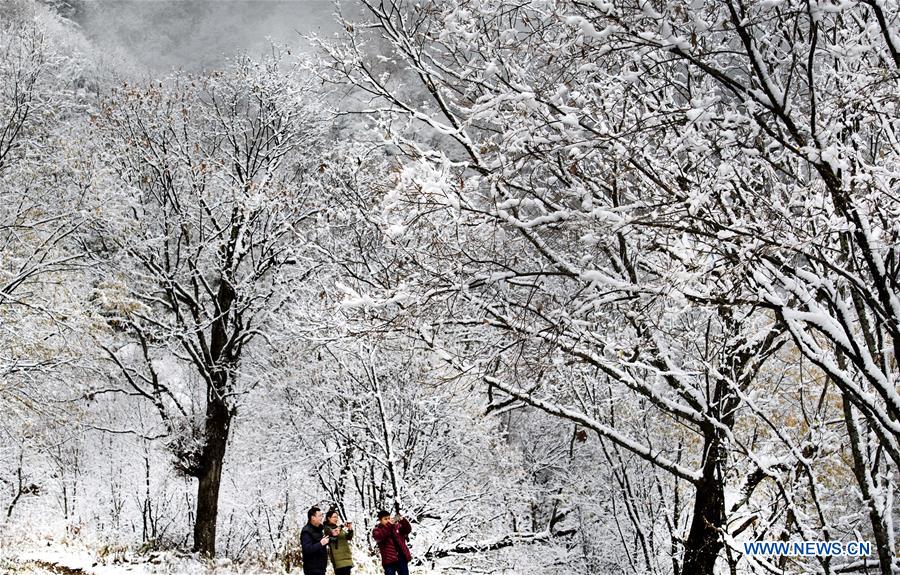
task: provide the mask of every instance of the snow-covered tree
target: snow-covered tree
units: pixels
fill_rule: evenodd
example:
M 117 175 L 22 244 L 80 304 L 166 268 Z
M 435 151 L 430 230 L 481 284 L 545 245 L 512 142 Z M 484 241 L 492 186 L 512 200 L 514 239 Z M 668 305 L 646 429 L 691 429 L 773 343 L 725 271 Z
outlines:
M 72 139 L 84 126 L 79 120 L 86 103 L 73 84 L 89 65 L 72 37 L 60 33 L 61 23 L 52 14 L 27 2 L 13 1 L 0 4 L 0 228 L 0 414 L 0 482 L 5 519 L 12 521 L 29 496 L 50 493 L 42 458 L 50 454 L 47 447 L 64 440 L 62 433 L 52 441 L 53 423 L 66 413 L 51 401 L 61 397 L 66 387 L 63 377 L 80 358 L 78 331 L 85 326 L 75 275 L 83 253 L 76 236 L 83 216 L 78 212 L 88 176 L 83 171 Z
M 402 156 L 394 180 L 386 182 L 373 215 L 400 255 L 390 285 L 361 282 L 357 300 L 375 307 L 400 300 L 409 309 L 430 307 L 437 328 L 424 335 L 461 372 L 480 371 L 489 390 L 578 424 L 695 488 L 689 524 L 672 529 L 673 548 L 685 546 L 675 571 L 710 574 L 729 544 L 728 522 L 729 460 L 739 454 L 743 471 L 780 481 L 779 467 L 737 435 L 742 413 L 754 420 L 768 415 L 743 406 L 773 385 L 764 367 L 789 341 L 845 392 L 855 471 L 871 516 L 882 572 L 889 573 L 893 544 L 888 536 L 892 479 L 873 480 L 868 444 L 861 445 L 851 409 L 863 411 L 887 454 L 893 447 L 890 408 L 897 374 L 893 346 L 896 222 L 895 100 L 897 8 L 876 3 L 835 6 L 797 2 L 495 2 L 366 2 L 371 22 L 346 25 L 347 43 L 326 46 L 331 80 L 351 84 L 370 100 L 359 110 L 369 114 Z M 815 526 L 826 540 L 834 535 L 823 511 Z M 801 536 L 809 533 L 789 518 L 784 529 Z M 391 48 L 372 55 L 373 35 Z M 607 415 L 605 402 L 618 402 L 619 416 Z M 407 74 L 388 74 L 390 66 L 404 68 Z
M 305 250 L 307 229 L 320 206 L 316 157 L 321 140 L 318 117 L 302 77 L 281 57 L 258 62 L 242 59 L 227 70 L 198 77 L 177 75 L 165 81 L 144 86 L 123 86 L 105 103 L 97 131 L 108 151 L 109 173 L 97 197 L 100 213 L 91 242 L 105 276 L 97 281 L 94 298 L 112 330 L 101 346 L 118 369 L 123 392 L 154 404 L 178 467 L 199 481 L 194 536 L 195 550 L 214 555 L 218 498 L 223 464 L 232 422 L 243 395 L 258 385 L 262 376 L 253 371 L 252 346 L 264 346 L 282 305 L 312 266 Z

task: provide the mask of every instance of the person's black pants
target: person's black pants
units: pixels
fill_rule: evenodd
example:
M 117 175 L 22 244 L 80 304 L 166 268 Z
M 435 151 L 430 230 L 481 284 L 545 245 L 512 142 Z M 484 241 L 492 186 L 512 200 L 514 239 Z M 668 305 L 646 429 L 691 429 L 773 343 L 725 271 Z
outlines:
M 384 566 L 385 572 L 386 575 L 409 575 L 408 567 L 408 563 L 404 560 L 400 560 L 398 561 Z
M 344 567 L 337 569 L 335 569 L 335 575 L 350 575 L 352 568 L 352 566 L 346 566 L 348 567 Z

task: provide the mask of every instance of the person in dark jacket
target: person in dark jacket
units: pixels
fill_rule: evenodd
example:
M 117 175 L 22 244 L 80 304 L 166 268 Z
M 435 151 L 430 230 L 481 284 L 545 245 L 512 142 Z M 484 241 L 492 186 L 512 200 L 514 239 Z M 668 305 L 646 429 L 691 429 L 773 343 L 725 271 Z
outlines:
M 352 523 L 349 522 L 341 524 L 339 514 L 336 508 L 331 508 L 326 514 L 324 526 L 326 535 L 330 538 L 329 548 L 335 575 L 350 575 L 353 565 L 352 553 L 350 543 L 354 534 Z
M 410 523 L 403 516 L 392 517 L 387 511 L 378 511 L 378 523 L 373 531 L 373 537 L 377 544 L 380 552 L 384 569 L 386 575 L 409 575 L 408 564 L 411 560 L 411 555 L 407 545 L 407 538 L 411 531 Z
M 325 575 L 328 557 L 328 549 L 329 537 L 324 533 L 323 524 L 324 515 L 320 509 L 314 506 L 308 510 L 308 522 L 301 531 L 301 544 L 303 569 L 304 575 Z

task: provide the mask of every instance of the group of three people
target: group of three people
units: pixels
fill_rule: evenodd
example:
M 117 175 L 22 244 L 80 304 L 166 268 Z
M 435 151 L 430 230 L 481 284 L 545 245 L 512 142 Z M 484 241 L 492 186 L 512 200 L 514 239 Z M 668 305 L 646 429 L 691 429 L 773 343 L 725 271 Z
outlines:
M 304 575 L 325 575 L 329 557 L 336 575 L 349 575 L 354 565 L 350 545 L 354 533 L 352 522 L 341 523 L 341 519 L 337 509 L 331 508 L 324 514 L 319 508 L 314 506 L 308 510 L 308 521 L 301 531 L 301 546 Z M 385 511 L 379 511 L 372 535 L 378 547 L 386 575 L 408 575 L 408 564 L 412 559 L 407 543 L 407 539 L 411 531 L 411 524 L 402 516 L 393 516 Z

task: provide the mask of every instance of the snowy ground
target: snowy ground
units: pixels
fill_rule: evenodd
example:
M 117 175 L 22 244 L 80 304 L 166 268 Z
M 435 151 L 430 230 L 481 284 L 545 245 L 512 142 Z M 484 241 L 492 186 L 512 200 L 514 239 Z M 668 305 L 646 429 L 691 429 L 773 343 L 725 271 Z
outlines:
M 288 575 L 281 565 L 242 564 L 234 563 L 227 559 L 205 561 L 194 555 L 174 552 L 155 552 L 140 554 L 122 549 L 111 552 L 107 550 L 99 552 L 82 547 L 46 541 L 42 544 L 1 542 L 0 547 L 0 574 L 7 575 L 216 575 Z M 354 571 L 354 575 L 372 575 L 384 572 L 375 565 L 358 565 Z M 296 575 L 303 572 L 298 566 L 289 572 Z M 424 571 L 413 569 L 415 575 L 426 575 Z
M 14 575 L 229 575 L 282 575 L 286 573 L 284 568 L 237 564 L 225 559 L 214 561 L 204 561 L 195 556 L 170 552 L 138 554 L 123 550 L 112 553 L 99 553 L 82 548 L 54 544 L 45 548 L 35 547 L 6 548 L 0 551 L 0 573 Z M 291 573 L 301 573 L 298 568 Z
M 283 570 L 272 570 L 257 566 L 250 568 L 234 565 L 227 561 L 209 562 L 190 556 L 180 556 L 170 553 L 154 553 L 140 556 L 127 553 L 118 554 L 105 558 L 99 558 L 97 554 L 82 549 L 59 547 L 52 547 L 47 549 L 29 550 L 10 553 L 0 559 L 0 572 L 18 575 L 151 575 L 205 575 L 215 573 L 223 575 L 256 573 L 265 574 L 283 573 Z

